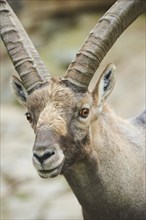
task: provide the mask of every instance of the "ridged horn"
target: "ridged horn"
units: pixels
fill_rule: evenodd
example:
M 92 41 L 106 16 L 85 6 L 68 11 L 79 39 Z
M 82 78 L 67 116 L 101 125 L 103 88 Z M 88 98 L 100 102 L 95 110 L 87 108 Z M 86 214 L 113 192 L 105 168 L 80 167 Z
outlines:
M 88 37 L 72 62 L 69 66 L 64 77 L 73 84 L 81 88 L 87 88 L 91 79 L 99 66 L 101 62 L 109 50 L 117 39 L 123 32 L 138 16 L 144 12 L 146 4 L 145 5 L 145 0 L 128 0 L 126 1 L 122 0 L 118 0 L 100 19 L 94 28 L 93 28 Z
M 50 76 L 47 69 L 44 64 L 41 60 L 38 53 L 32 43 L 20 22 L 15 14 L 11 8 L 6 1 L 7 0 L 0 0 L 0 34 L 3 41 L 10 57 L 16 70 L 22 81 L 24 86 L 26 89 L 28 93 L 30 93 L 41 85 L 45 83 L 50 77 Z

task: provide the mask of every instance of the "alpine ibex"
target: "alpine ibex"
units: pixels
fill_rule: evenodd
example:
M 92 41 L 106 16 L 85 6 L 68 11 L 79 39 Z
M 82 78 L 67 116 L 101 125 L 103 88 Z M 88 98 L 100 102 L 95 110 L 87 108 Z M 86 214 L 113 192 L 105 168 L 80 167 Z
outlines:
M 145 206 L 145 158 L 144 141 L 145 143 L 144 129 L 146 122 L 145 113 L 130 121 L 122 119 L 115 115 L 113 111 L 106 105 L 105 101 L 113 89 L 115 81 L 114 74 L 115 68 L 113 64 L 109 64 L 98 80 L 94 74 L 100 63 L 108 51 L 121 33 L 144 11 L 145 1 L 139 0 L 117 1 L 105 14 L 90 33 L 76 57 L 72 62 L 63 78 L 55 77 L 51 77 L 20 23 L 14 13 L 5 0 L 0 0 L 0 15 L 1 22 L 0 26 L 1 36 L 20 78 L 13 77 L 12 84 L 15 92 L 20 101 L 27 109 L 26 118 L 30 123 L 36 135 L 33 150 L 33 163 L 39 175 L 43 178 L 54 177 L 60 174 L 64 175 L 82 207 L 84 219 L 89 220 L 142 220 L 146 219 Z

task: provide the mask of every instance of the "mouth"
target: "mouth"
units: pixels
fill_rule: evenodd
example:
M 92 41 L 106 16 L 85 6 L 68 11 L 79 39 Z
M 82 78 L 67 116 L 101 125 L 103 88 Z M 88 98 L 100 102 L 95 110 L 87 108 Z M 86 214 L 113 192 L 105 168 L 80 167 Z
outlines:
M 61 168 L 62 170 L 63 163 L 60 164 L 60 165 L 52 169 L 46 170 L 48 169 L 42 170 L 38 170 L 38 173 L 41 178 L 51 178 L 55 177 L 61 173 Z

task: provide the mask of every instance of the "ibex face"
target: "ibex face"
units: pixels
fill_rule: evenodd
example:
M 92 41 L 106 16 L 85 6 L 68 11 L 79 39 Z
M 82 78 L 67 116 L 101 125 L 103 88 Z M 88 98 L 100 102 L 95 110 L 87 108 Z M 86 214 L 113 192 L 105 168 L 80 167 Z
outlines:
M 28 98 L 27 103 L 28 111 L 31 115 L 33 124 L 32 125 L 36 133 L 36 137 L 34 146 L 33 151 L 33 162 L 41 177 L 53 177 L 67 169 L 75 160 L 80 159 L 80 154 L 82 142 L 88 142 L 88 128 L 90 119 L 84 121 L 80 114 L 87 114 L 85 113 L 79 113 L 82 111 L 89 111 L 84 109 L 91 108 L 92 101 L 90 96 L 86 93 L 82 94 L 77 93 L 75 94 L 71 89 L 67 88 L 63 82 L 59 80 L 53 82 L 53 79 L 49 84 L 49 85 L 41 89 L 36 91 Z
M 36 136 L 33 151 L 33 163 L 39 174 L 42 178 L 54 177 L 61 173 L 66 172 L 71 165 L 77 161 L 84 159 L 91 149 L 92 143 L 92 129 L 91 131 L 92 122 L 96 120 L 102 109 L 102 103 L 113 87 L 114 83 L 113 71 L 115 66 L 109 65 L 101 76 L 98 82 L 94 86 L 92 80 L 89 85 L 88 90 L 80 92 L 66 80 L 57 78 L 57 79 L 52 78 L 47 84 L 31 93 L 30 95 L 26 96 L 21 83 L 17 78 L 13 78 L 13 87 L 17 95 L 26 106 L 28 111 L 27 110 L 26 116 L 35 132 Z

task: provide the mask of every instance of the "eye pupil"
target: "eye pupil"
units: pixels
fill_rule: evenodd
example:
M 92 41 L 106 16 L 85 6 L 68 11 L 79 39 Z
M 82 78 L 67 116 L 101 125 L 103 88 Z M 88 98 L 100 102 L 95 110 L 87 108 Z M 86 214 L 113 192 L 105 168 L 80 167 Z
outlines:
M 30 113 L 26 113 L 25 116 L 26 114 L 26 119 L 31 123 L 32 122 L 32 118 Z
M 89 109 L 88 108 L 84 108 L 80 111 L 79 115 L 83 118 L 86 118 L 87 117 L 89 113 Z

